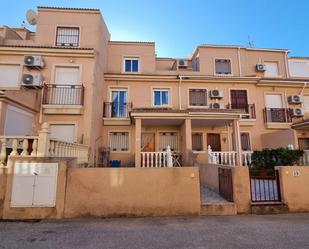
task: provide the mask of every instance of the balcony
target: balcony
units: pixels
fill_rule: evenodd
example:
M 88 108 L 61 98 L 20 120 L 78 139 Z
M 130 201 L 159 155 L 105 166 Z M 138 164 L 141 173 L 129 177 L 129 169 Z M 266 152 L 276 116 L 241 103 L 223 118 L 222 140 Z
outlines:
M 255 120 L 256 118 L 255 104 L 249 104 L 241 106 L 235 106 L 231 104 L 228 104 L 227 107 L 227 109 L 234 110 L 241 110 L 245 112 L 246 113 L 242 115 L 242 119 L 246 119 Z
M 43 90 L 43 108 L 45 114 L 82 114 L 84 101 L 84 85 L 71 85 L 45 84 Z
M 130 113 L 132 109 L 132 103 L 107 102 L 104 102 L 104 110 L 103 115 L 104 125 L 130 125 Z
M 265 108 L 264 111 L 264 121 L 266 124 L 267 128 L 273 128 L 277 129 L 280 128 L 284 129 L 286 128 L 290 128 L 290 124 L 292 123 L 291 110 L 292 109 L 286 108 Z

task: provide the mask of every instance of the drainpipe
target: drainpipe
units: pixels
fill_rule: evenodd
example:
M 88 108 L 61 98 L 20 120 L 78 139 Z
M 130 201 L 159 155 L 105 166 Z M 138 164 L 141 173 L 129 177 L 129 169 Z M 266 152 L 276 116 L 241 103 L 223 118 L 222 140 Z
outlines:
M 241 78 L 242 76 L 241 61 L 240 47 L 238 47 L 238 60 L 239 74 Z
M 290 74 L 289 70 L 288 61 L 287 60 L 289 51 L 286 51 L 285 54 L 285 61 L 286 75 L 287 78 L 290 78 Z
M 304 82 L 304 85 L 299 95 L 303 95 L 303 91 L 304 91 L 307 85 L 307 82 Z
M 177 76 L 179 76 L 179 80 L 178 93 L 179 107 L 180 110 L 183 110 L 182 105 L 181 89 L 181 87 L 183 76 L 179 75 Z

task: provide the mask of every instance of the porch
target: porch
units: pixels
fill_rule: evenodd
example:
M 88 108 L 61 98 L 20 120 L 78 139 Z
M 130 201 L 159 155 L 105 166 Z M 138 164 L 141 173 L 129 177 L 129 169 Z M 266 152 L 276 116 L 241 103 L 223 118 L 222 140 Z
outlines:
M 234 166 L 239 165 L 249 165 L 251 152 L 242 152 L 241 140 L 239 124 L 242 115 L 231 110 L 219 111 L 217 110 L 209 112 L 185 110 L 176 111 L 165 109 L 134 109 L 131 113 L 132 121 L 134 125 L 134 149 L 135 167 L 161 167 L 169 164 L 165 162 L 171 155 L 173 167 L 188 166 L 193 166 L 198 164 L 215 163 Z M 167 153 L 167 157 L 164 153 Z

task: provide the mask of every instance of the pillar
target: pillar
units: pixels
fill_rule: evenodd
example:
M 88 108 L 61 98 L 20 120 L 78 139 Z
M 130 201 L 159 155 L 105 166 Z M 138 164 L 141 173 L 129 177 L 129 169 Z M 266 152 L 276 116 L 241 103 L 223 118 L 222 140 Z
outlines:
M 43 123 L 40 132 L 39 130 L 38 139 L 38 147 L 37 156 L 44 157 L 49 156 L 50 137 L 50 133 L 49 124 L 47 123 Z
M 136 119 L 135 120 L 135 167 L 140 168 L 141 166 L 141 126 L 142 120 L 138 118 Z
M 234 133 L 233 140 L 233 144 L 236 151 L 236 166 L 242 166 L 242 155 L 241 142 L 240 131 L 239 124 L 239 120 L 233 120 L 233 135 Z
M 182 129 L 182 139 L 181 143 L 182 153 L 183 160 L 182 161 L 183 166 L 192 166 L 193 162 L 191 159 L 192 147 L 192 130 L 191 119 L 185 119 L 184 122 Z

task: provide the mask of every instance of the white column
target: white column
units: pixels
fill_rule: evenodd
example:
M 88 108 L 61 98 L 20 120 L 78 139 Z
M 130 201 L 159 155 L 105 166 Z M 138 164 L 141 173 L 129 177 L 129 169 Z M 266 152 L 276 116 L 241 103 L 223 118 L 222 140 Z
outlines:
M 141 119 L 135 119 L 135 167 L 141 167 L 141 122 L 142 124 Z
M 233 135 L 234 133 L 233 140 L 233 144 L 236 151 L 236 166 L 242 166 L 242 157 L 241 142 L 240 131 L 239 124 L 239 120 L 233 120 Z

